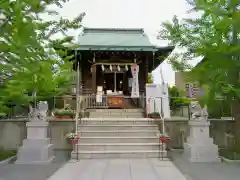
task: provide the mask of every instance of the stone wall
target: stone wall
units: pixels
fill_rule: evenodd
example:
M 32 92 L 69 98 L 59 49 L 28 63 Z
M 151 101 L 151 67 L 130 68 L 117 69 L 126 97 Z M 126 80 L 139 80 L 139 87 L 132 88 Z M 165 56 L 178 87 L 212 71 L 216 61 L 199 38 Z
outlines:
M 218 145 L 221 148 L 230 148 L 232 147 L 234 142 L 233 139 L 234 138 L 232 135 L 234 132 L 234 128 L 235 122 L 231 120 L 221 120 L 214 119 L 210 120 L 211 125 L 210 126 L 210 136 L 214 139 L 214 143 Z M 169 120 L 165 121 L 165 132 L 171 137 L 171 141 L 169 142 L 169 146 L 173 148 L 183 148 L 183 143 L 186 142 L 187 138 L 189 134 L 188 120 L 184 120 L 183 119 L 179 120 Z M 160 126 L 160 130 L 161 128 L 161 122 L 159 122 Z
M 0 120 L 0 148 L 11 149 L 15 150 L 21 145 L 23 140 L 26 136 L 26 119 L 19 119 L 17 120 Z M 51 141 L 54 145 L 54 149 L 60 149 L 64 150 L 71 149 L 73 145 L 66 140 L 65 135 L 73 130 L 75 126 L 75 122 L 72 120 L 50 120 L 49 123 L 49 137 L 51 137 Z M 221 147 L 227 147 L 232 146 L 231 142 L 229 134 L 232 134 L 233 132 L 235 122 L 226 120 L 211 120 L 210 135 L 214 138 L 214 142 Z M 177 148 L 183 148 L 183 143 L 186 139 L 189 133 L 188 125 L 188 121 L 183 119 L 179 120 L 165 120 L 165 126 L 166 132 L 170 135 L 171 139 L 170 143 L 170 147 Z
M 0 120 L 0 148 L 15 150 L 22 144 L 23 139 L 27 138 L 26 137 L 26 124 L 27 120 L 25 119 L 20 119 L 18 120 Z M 49 132 L 49 137 L 51 137 L 51 143 L 54 144 L 54 149 L 61 149 L 63 150 L 72 149 L 72 147 L 71 143 L 67 141 L 65 137 L 67 133 L 71 132 L 75 127 L 75 121 L 71 120 L 51 120 L 53 121 L 49 121 L 49 129 L 48 134 Z

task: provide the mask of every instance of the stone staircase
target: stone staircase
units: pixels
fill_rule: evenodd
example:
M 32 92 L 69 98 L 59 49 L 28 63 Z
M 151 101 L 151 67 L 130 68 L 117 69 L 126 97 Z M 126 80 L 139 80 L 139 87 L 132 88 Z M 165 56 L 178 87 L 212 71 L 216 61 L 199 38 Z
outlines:
M 159 131 L 157 126 L 152 119 L 146 118 L 143 117 L 143 111 L 140 109 L 101 109 L 103 110 L 97 109 L 99 110 L 90 110 L 88 118 L 82 118 L 81 123 L 78 128 L 78 132 L 80 137 L 76 148 L 72 153 L 72 158 L 75 159 L 78 157 L 79 159 L 94 158 L 147 158 L 166 157 L 166 150 L 162 151 L 162 147 L 160 147 L 158 135 Z
M 144 117 L 144 111 L 141 109 L 90 109 L 86 111 L 89 116 L 89 118 L 108 118 L 117 117 L 134 118 L 140 118 Z

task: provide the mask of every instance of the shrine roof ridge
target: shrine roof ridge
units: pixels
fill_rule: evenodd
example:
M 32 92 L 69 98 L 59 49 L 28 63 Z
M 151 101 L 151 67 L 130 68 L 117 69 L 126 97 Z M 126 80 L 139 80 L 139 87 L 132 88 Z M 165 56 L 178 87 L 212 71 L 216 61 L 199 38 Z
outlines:
M 160 47 L 155 45 L 151 43 L 149 38 L 145 33 L 143 28 L 90 28 L 84 27 L 81 34 L 79 34 L 78 38 L 78 42 L 80 46 L 78 50 L 92 50 L 113 51 L 140 51 L 155 52 L 161 50 L 168 50 L 172 51 L 172 47 Z
M 116 33 L 117 32 L 122 32 L 127 33 L 125 32 L 138 33 L 144 33 L 144 29 L 142 28 L 94 28 L 84 27 L 83 29 L 83 33 L 87 33 L 102 32 L 108 32 L 106 33 L 112 32 Z

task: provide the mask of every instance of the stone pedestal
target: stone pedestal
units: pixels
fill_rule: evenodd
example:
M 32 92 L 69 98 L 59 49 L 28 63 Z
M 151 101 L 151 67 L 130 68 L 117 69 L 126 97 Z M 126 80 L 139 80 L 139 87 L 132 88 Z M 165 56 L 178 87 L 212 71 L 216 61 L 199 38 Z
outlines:
M 209 128 L 210 122 L 199 118 L 199 120 L 193 120 L 189 121 L 190 135 L 187 139 L 187 141 L 184 145 L 184 149 L 185 153 L 188 157 L 190 162 L 219 162 L 221 161 L 218 155 L 218 146 L 213 143 L 213 139 L 209 137 Z
M 50 140 L 47 136 L 48 128 L 48 122 L 42 121 L 31 121 L 33 122 L 29 122 L 26 124 L 27 128 L 27 138 L 23 140 L 23 144 L 22 147 L 20 147 L 18 151 L 16 164 L 47 164 L 52 162 L 54 158 L 53 153 L 53 146 L 54 145 L 50 144 Z

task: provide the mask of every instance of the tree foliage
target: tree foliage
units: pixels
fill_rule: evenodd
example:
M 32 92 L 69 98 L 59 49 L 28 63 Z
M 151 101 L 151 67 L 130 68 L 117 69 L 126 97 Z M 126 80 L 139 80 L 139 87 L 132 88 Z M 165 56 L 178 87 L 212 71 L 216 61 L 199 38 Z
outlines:
M 179 89 L 175 86 L 171 87 L 168 87 L 169 94 L 170 100 L 170 109 L 173 110 L 177 110 L 177 109 L 182 107 L 183 106 L 188 106 L 190 102 L 190 100 L 189 99 L 185 97 L 186 92 L 183 92 L 185 91 Z
M 148 73 L 148 82 L 146 83 L 153 83 L 153 78 L 152 73 Z
M 177 62 L 180 70 L 184 70 L 193 59 L 200 56 L 204 58 L 203 62 L 197 67 L 193 69 L 191 75 L 201 84 L 209 85 L 210 90 L 230 96 L 234 96 L 240 98 L 240 91 L 239 74 L 240 62 L 239 58 L 240 46 L 238 42 L 239 38 L 240 22 L 240 12 L 239 8 L 240 0 L 212 0 L 208 1 L 202 0 L 193 0 L 188 2 L 192 5 L 191 13 L 192 12 L 198 13 L 197 17 L 191 17 L 181 20 L 179 20 L 175 15 L 172 22 L 166 22 L 162 24 L 163 28 L 159 35 L 162 38 L 170 41 L 174 45 L 187 50 L 185 51 L 174 55 L 175 58 L 173 62 Z M 176 58 L 180 56 L 180 59 Z
M 163 38 L 169 40 L 172 44 L 186 49 L 186 51 L 180 54 L 182 58 L 174 61 L 180 62 L 181 66 L 187 65 L 193 59 L 200 56 L 204 58 L 200 64 L 191 70 L 191 76 L 201 84 L 199 85 L 206 85 L 208 89 L 206 101 L 211 102 L 216 98 L 216 94 L 224 96 L 228 103 L 233 105 L 233 116 L 236 121 L 235 138 L 236 138 L 235 151 L 240 152 L 240 109 L 240 42 L 240 0 L 188 0 L 189 3 L 192 7 L 191 12 L 197 13 L 197 16 L 180 20 L 175 16 L 172 22 L 163 23 L 163 28 L 159 35 Z M 217 106 L 218 102 L 214 105 Z
M 45 99 L 62 92 L 68 88 L 72 79 L 72 63 L 69 61 L 73 59 L 73 55 L 68 55 L 68 51 L 73 51 L 77 46 L 73 41 L 73 37 L 67 35 L 68 29 L 77 29 L 81 27 L 80 23 L 85 14 L 81 14 L 71 21 L 60 17 L 58 20 L 49 20 L 42 18 L 46 13 L 49 17 L 58 15 L 58 13 L 50 9 L 51 6 L 55 5 L 61 8 L 67 0 L 43 0 L 39 1 L 25 0 L 0 0 L 0 55 L 1 83 L 0 94 L 0 107 L 1 111 L 5 107 L 1 105 L 6 104 L 8 102 L 14 102 L 26 104 L 31 98 L 30 95 L 34 90 L 39 98 Z M 55 38 L 53 37 L 60 33 L 60 38 Z

